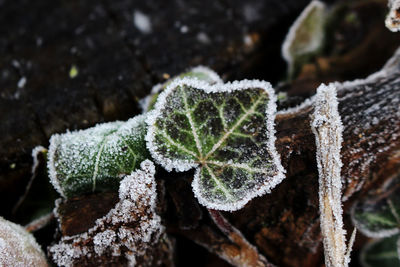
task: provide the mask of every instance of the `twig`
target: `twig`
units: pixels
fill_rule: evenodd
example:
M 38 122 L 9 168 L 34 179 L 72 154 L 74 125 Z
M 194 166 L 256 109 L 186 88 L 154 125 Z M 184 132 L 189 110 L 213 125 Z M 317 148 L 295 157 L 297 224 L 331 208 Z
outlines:
M 269 262 L 264 256 L 259 253 L 256 247 L 249 243 L 238 229 L 237 229 L 227 221 L 219 211 L 208 209 L 209 213 L 214 222 L 218 227 L 229 239 L 232 242 L 239 247 L 239 251 L 226 249 L 222 255 L 220 254 L 218 255 L 234 266 L 244 266 L 273 267 L 274 265 Z
M 336 88 L 332 85 L 326 86 L 323 84 L 317 89 L 317 93 L 315 98 L 313 118 L 311 126 L 316 138 L 317 152 L 316 150 L 319 176 L 319 193 L 320 211 L 321 229 L 323 237 L 325 256 L 325 263 L 327 267 L 337 267 L 348 266 L 350 259 L 345 256 L 350 254 L 351 249 L 346 248 L 345 230 L 343 229 L 342 208 L 342 193 L 341 170 L 342 164 L 340 154 L 343 128 L 340 116 L 338 110 L 338 102 L 336 96 Z

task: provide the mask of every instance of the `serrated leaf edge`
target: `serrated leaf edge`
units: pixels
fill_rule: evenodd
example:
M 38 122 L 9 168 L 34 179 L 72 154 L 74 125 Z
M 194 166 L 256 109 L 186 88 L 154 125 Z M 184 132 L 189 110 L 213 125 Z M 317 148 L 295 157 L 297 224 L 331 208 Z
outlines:
M 187 77 L 177 79 L 167 86 L 167 87 L 160 95 L 155 105 L 155 109 L 149 115 L 147 120 L 148 126 L 148 131 L 145 138 L 147 147 L 153 159 L 168 171 L 174 170 L 180 172 L 187 171 L 195 167 L 196 170 L 192 184 L 193 191 L 200 203 L 208 208 L 229 211 L 234 211 L 240 209 L 253 198 L 268 193 L 285 178 L 285 170 L 282 165 L 280 160 L 280 156 L 276 150 L 275 145 L 276 136 L 275 135 L 274 123 L 276 111 L 276 96 L 270 83 L 258 80 L 245 80 L 229 82 L 224 84 L 219 84 L 211 85 L 206 82 L 198 80 L 197 78 L 188 78 Z M 218 204 L 210 202 L 202 196 L 199 189 L 200 171 L 199 164 L 193 163 L 186 160 L 169 159 L 158 153 L 153 145 L 155 137 L 155 123 L 165 105 L 167 104 L 166 99 L 175 89 L 184 85 L 186 85 L 197 89 L 202 90 L 206 93 L 216 93 L 237 91 L 255 88 L 259 88 L 267 92 L 269 99 L 266 111 L 266 119 L 267 133 L 269 137 L 267 142 L 269 151 L 273 162 L 277 169 L 277 174 L 271 177 L 270 181 L 248 194 L 241 200 L 227 205 L 223 204 Z

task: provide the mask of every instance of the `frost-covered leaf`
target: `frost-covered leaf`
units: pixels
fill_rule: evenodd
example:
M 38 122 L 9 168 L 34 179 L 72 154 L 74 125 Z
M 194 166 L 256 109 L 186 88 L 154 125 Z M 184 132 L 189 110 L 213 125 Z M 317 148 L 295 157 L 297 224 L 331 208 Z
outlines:
M 399 237 L 400 236 L 396 235 L 391 237 L 375 240 L 368 244 L 364 247 L 361 253 L 361 262 L 363 267 L 373 267 L 377 266 L 382 267 L 393 267 L 400 266 L 399 253 Z
M 153 109 L 159 95 L 161 91 L 165 89 L 170 83 L 176 79 L 185 78 L 185 77 L 190 78 L 196 78 L 211 84 L 222 83 L 222 81 L 218 74 L 209 68 L 204 66 L 198 66 L 190 69 L 190 70 L 170 79 L 166 82 L 162 84 L 158 84 L 153 87 L 150 95 L 140 101 L 141 109 L 142 107 L 143 112 L 147 112 Z
M 284 178 L 284 171 L 281 165 L 279 157 L 275 149 L 274 122 L 276 106 L 276 97 L 269 83 L 255 80 L 211 85 L 206 82 L 195 79 L 184 78 L 173 81 L 159 97 L 154 111 L 148 118 L 149 129 L 146 138 L 148 147 L 154 159 L 167 170 L 185 171 L 196 167 L 196 171 L 192 186 L 195 194 L 201 203 L 209 208 L 233 211 L 241 208 L 252 198 L 270 191 L 275 186 Z
M 125 175 L 129 174 L 138 167 L 141 161 L 148 157 L 144 138 L 147 127 L 145 121 L 147 115 L 139 115 L 125 122 L 115 122 L 100 124 L 94 127 L 84 130 L 53 135 L 50 140 L 48 167 L 51 181 L 56 190 L 64 197 L 69 197 L 78 195 L 89 192 L 117 189 L 121 178 Z
M 354 225 L 364 234 L 370 237 L 379 238 L 391 236 L 400 232 L 400 179 L 398 178 L 383 187 L 381 192 L 382 193 L 354 203 L 351 214 Z
M 155 170 L 154 164 L 150 160 L 145 160 L 140 165 L 141 169 L 135 171 L 131 174 L 127 176 L 121 181 L 119 189 L 119 202 L 103 217 L 98 219 L 93 227 L 86 232 L 72 236 L 63 236 L 60 242 L 50 247 L 49 252 L 57 266 L 92 266 L 100 262 L 104 265 L 117 266 L 111 263 L 123 265 L 134 266 L 137 258 L 146 254 L 146 260 L 151 260 L 151 255 L 147 255 L 147 250 L 151 250 L 159 241 L 160 237 L 164 233 L 164 228 L 161 224 L 161 218 L 155 213 L 157 196 L 156 189 L 156 183 L 154 178 Z
M 29 233 L 22 227 L 18 225 L 4 219 L 5 218 L 0 217 L 0 266 L 8 266 L 19 267 L 34 266 L 41 267 L 48 266 L 45 256 L 40 247 L 37 243 L 34 237 Z
M 300 57 L 313 53 L 320 49 L 324 38 L 324 26 L 326 18 L 326 8 L 325 4 L 317 0 L 312 0 L 309 4 L 303 11 L 290 28 L 282 47 L 282 55 L 289 65 L 289 74 L 292 75 L 296 64 Z

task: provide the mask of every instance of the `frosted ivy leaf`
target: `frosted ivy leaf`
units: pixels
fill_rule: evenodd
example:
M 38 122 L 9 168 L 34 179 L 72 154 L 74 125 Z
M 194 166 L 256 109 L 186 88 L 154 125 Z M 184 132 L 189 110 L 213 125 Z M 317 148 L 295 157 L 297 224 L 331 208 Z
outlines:
M 40 247 L 37 243 L 34 237 L 21 226 L 13 223 L 4 219 L 5 218 L 0 217 L 0 266 L 8 266 L 19 267 L 32 266 L 43 267 L 48 266 L 45 256 Z
M 324 38 L 324 28 L 326 12 L 326 8 L 325 4 L 317 0 L 312 0 L 309 4 L 303 11 L 290 28 L 282 47 L 282 55 L 289 65 L 289 74 L 292 75 L 298 60 L 303 56 L 315 52 L 320 49 Z
M 396 235 L 391 237 L 375 240 L 368 244 L 364 247 L 361 253 L 361 263 L 363 267 L 372 267 L 376 266 L 383 267 L 389 267 L 400 266 L 399 253 L 399 237 L 400 236 Z
M 370 237 L 379 238 L 391 236 L 400 232 L 400 197 L 399 178 L 397 178 L 383 189 L 381 194 L 355 203 L 352 209 L 352 220 L 355 225 L 361 232 Z
M 222 83 L 222 81 L 218 74 L 209 68 L 204 66 L 198 66 L 192 68 L 188 71 L 181 74 L 173 78 L 162 84 L 158 84 L 152 88 L 151 94 L 144 99 L 140 100 L 140 104 L 143 112 L 146 112 L 153 109 L 158 97 L 160 92 L 166 88 L 173 80 L 181 78 L 196 78 L 211 84 Z
M 51 181 L 56 190 L 64 197 L 69 197 L 95 191 L 104 191 L 112 189 L 117 189 L 121 178 L 125 175 L 129 174 L 138 167 L 141 161 L 147 158 L 148 154 L 145 143 L 144 138 L 147 129 L 145 121 L 147 115 L 139 115 L 125 122 L 118 121 L 109 123 L 99 124 L 94 127 L 84 130 L 53 135 L 50 140 L 48 167 Z
M 268 192 L 284 179 L 284 171 L 275 148 L 274 121 L 276 106 L 276 97 L 269 83 L 256 80 L 211 85 L 197 79 L 184 78 L 173 81 L 159 97 L 154 110 L 148 118 L 149 129 L 146 138 L 148 147 L 154 159 L 167 170 L 185 171 L 196 167 L 195 177 L 192 183 L 193 190 L 200 203 L 209 208 L 231 211 L 239 209 L 254 197 Z

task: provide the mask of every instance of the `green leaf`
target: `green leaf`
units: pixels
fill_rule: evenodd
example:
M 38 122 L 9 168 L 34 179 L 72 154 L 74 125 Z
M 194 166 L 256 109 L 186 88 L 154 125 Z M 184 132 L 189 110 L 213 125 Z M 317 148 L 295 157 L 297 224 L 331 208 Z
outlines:
M 399 180 L 398 178 L 378 190 L 379 194 L 367 198 L 357 202 L 354 205 L 351 212 L 353 223 L 361 232 L 367 236 L 375 238 L 379 238 L 391 236 L 400 232 L 400 193 Z
M 364 247 L 361 253 L 361 260 L 362 266 L 367 267 L 372 267 L 376 266 L 383 267 L 393 267 L 400 266 L 399 253 L 398 255 L 399 249 L 399 237 L 400 236 L 396 235 L 391 237 L 382 239 L 375 240 L 368 244 Z
M 192 68 L 188 71 L 181 74 L 173 78 L 162 84 L 159 84 L 153 87 L 150 95 L 140 101 L 143 111 L 146 112 L 154 109 L 154 106 L 161 91 L 163 91 L 170 83 L 176 79 L 185 78 L 185 77 L 190 78 L 196 78 L 200 80 L 204 81 L 210 84 L 223 83 L 219 75 L 209 68 L 202 66 L 199 66 Z
M 309 3 L 309 4 L 303 11 L 290 28 L 282 47 L 282 55 L 289 65 L 289 74 L 292 75 L 295 70 L 296 65 L 307 55 L 314 53 L 320 49 L 322 45 L 324 37 L 324 27 L 326 19 L 326 5 L 320 1 L 314 0 Z
M 147 126 L 145 122 L 146 115 L 139 115 L 125 122 L 115 122 L 100 124 L 94 127 L 84 130 L 53 135 L 50 140 L 48 167 L 51 181 L 56 190 L 63 196 L 68 198 L 90 192 L 101 191 L 117 190 L 121 178 L 125 175 L 132 173 L 144 159 L 148 158 L 148 154 L 145 143 L 144 137 L 146 132 Z
M 254 197 L 268 192 L 284 178 L 284 172 L 274 145 L 275 140 L 273 123 L 276 109 L 276 97 L 269 83 L 255 80 L 211 85 L 206 82 L 195 79 L 184 78 L 173 81 L 159 97 L 154 110 L 148 118 L 149 129 L 146 139 L 148 148 L 155 160 L 167 170 L 185 171 L 196 167 L 196 172 L 192 184 L 193 190 L 200 203 L 210 208 L 231 211 L 239 209 Z

